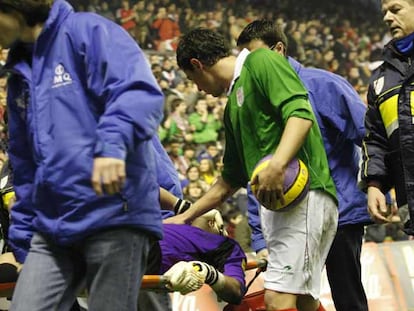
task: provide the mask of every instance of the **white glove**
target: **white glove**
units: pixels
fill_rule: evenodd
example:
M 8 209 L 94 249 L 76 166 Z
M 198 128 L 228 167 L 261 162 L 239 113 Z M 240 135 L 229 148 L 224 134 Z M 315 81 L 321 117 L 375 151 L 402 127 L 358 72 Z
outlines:
M 193 267 L 192 263 L 188 262 L 180 261 L 172 266 L 164 275 L 169 277 L 169 283 L 167 286 L 168 289 L 175 291 L 179 291 L 183 295 L 197 290 L 201 288 L 204 283 L 205 279 L 202 274 L 197 271 Z

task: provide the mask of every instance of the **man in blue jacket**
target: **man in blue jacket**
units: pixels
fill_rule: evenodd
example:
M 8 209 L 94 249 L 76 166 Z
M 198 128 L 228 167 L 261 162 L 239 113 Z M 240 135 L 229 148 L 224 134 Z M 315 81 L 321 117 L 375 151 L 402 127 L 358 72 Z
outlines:
M 11 212 L 12 221 L 9 232 L 9 244 L 18 262 L 24 263 L 14 295 L 11 310 L 69 310 L 78 291 L 85 281 L 89 293 L 88 304 L 91 310 L 135 310 L 138 292 L 151 242 L 162 237 L 162 226 L 152 138 L 156 132 L 162 116 L 163 96 L 141 50 L 124 30 L 110 21 L 90 13 L 74 13 L 70 5 L 61 0 L 0 0 L 0 45 L 11 49 L 5 69 L 9 71 L 8 92 L 9 128 L 10 138 L 9 153 L 14 172 L 14 185 L 17 201 Z M 134 65 L 125 66 L 125 60 Z
M 361 266 L 360 259 L 364 225 L 371 223 L 367 208 L 366 195 L 358 189 L 357 182 L 360 154 L 358 146 L 361 146 L 364 135 L 364 118 L 366 107 L 356 92 L 346 80 L 339 76 L 329 72 L 313 68 L 305 68 L 292 58 L 288 57 L 290 63 L 309 92 L 309 99 L 315 113 L 316 118 L 321 131 L 332 177 L 335 183 L 339 205 L 339 215 L 338 230 L 326 261 L 327 273 L 336 310 L 341 311 L 368 311 L 367 300 L 361 280 Z M 247 25 L 238 38 L 237 45 L 241 48 L 247 48 L 253 50 L 261 47 L 270 48 L 281 54 L 286 56 L 287 48 L 287 39 L 285 35 L 272 21 L 258 20 Z M 260 206 L 248 186 L 248 199 L 249 221 L 252 227 L 252 246 L 260 256 L 266 256 L 266 245 L 261 231 L 259 211 Z

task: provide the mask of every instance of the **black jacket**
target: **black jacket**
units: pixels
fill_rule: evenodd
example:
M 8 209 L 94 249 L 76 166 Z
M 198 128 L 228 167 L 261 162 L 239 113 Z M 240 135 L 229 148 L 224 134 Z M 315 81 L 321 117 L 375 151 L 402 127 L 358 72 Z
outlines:
M 368 92 L 368 109 L 365 119 L 366 134 L 363 144 L 362 180 L 364 185 L 377 185 L 385 194 L 391 187 L 395 187 L 398 206 L 408 204 L 411 217 L 414 221 L 414 67 L 412 63 L 413 54 L 406 56 L 399 53 L 394 47 L 394 42 L 392 41 L 384 48 L 384 63 L 373 72 Z M 407 233 L 414 234 L 414 223 L 408 227 Z

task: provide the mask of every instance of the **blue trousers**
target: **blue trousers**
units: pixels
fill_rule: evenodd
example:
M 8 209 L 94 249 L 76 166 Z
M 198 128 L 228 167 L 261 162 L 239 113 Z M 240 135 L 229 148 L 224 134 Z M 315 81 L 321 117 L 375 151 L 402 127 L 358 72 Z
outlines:
M 49 311 L 53 310 L 60 311 L 70 310 L 79 292 L 86 287 L 88 294 L 88 310 L 93 311 L 135 311 L 137 307 L 137 300 L 142 277 L 144 275 L 151 239 L 149 234 L 133 229 L 117 228 L 99 232 L 71 246 L 58 246 L 37 232 L 33 237 L 30 250 L 18 279 L 12 300 L 10 311 Z

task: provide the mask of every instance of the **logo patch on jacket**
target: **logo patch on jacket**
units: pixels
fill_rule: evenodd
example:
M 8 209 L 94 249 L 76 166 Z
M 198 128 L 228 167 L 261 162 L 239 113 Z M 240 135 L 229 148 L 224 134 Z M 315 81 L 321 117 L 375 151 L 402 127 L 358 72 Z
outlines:
M 52 88 L 62 87 L 63 86 L 71 84 L 73 82 L 71 77 L 69 73 L 67 72 L 62 64 L 58 64 L 55 68 L 54 73 L 53 83 Z
M 375 90 L 376 95 L 378 95 L 382 92 L 384 85 L 384 76 L 381 77 L 373 82 L 374 92 Z
M 236 96 L 237 104 L 240 108 L 243 104 L 244 100 L 244 95 L 243 88 L 242 86 L 240 87 L 236 90 Z

